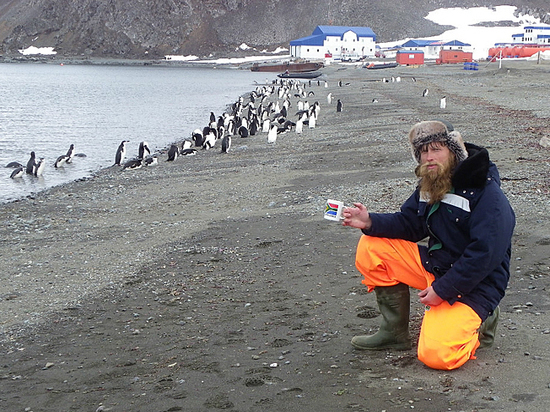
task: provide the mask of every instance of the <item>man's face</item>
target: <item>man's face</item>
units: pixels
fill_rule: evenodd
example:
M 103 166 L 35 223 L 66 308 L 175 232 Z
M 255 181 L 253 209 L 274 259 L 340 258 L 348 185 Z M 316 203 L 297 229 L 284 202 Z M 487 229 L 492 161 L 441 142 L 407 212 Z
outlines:
M 432 171 L 436 173 L 440 173 L 442 171 L 438 170 L 441 165 L 446 165 L 450 163 L 451 158 L 453 154 L 446 145 L 440 142 L 434 142 L 424 146 L 421 150 L 420 155 L 420 162 L 428 171 Z

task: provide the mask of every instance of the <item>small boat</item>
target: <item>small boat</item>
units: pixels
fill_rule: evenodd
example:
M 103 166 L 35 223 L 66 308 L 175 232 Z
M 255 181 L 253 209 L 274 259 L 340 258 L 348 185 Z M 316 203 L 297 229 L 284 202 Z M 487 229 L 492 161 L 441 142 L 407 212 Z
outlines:
M 300 79 L 313 79 L 319 77 L 322 73 L 318 71 L 313 71 L 309 72 L 287 72 L 276 75 L 280 78 L 287 79 L 293 78 Z
M 371 63 L 366 66 L 364 66 L 368 69 L 377 69 L 394 68 L 398 66 L 398 63 L 394 62 L 390 63 Z
M 292 73 L 305 72 L 309 72 L 317 70 L 325 66 L 320 62 L 285 62 L 285 63 L 261 65 L 257 63 L 253 64 L 250 69 L 251 71 L 268 72 L 285 72 L 287 71 Z

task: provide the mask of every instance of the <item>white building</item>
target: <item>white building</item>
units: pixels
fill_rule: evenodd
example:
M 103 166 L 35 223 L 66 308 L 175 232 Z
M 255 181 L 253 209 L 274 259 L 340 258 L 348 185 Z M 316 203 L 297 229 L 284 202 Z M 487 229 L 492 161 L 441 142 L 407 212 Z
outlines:
M 318 59 L 331 58 L 335 60 L 357 60 L 366 57 L 374 57 L 376 36 L 370 28 L 366 27 L 332 26 L 317 26 L 311 36 L 304 37 L 290 42 L 290 52 L 292 57 L 308 59 Z
M 524 33 L 512 35 L 513 41 L 514 44 L 521 43 L 521 44 L 538 45 L 550 45 L 550 26 L 546 25 L 539 26 L 524 26 Z
M 461 42 L 457 40 L 446 42 L 438 40 L 410 40 L 401 45 L 401 50 L 420 51 L 424 52 L 425 59 L 438 59 L 441 50 L 460 50 L 468 52 L 471 51 L 471 44 Z

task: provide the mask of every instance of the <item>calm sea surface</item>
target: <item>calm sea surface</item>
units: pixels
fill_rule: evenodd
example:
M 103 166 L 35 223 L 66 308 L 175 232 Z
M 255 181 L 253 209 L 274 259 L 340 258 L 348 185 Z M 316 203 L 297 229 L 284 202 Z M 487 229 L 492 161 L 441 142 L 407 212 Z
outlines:
M 240 95 L 253 90 L 257 84 L 274 78 L 274 74 L 256 73 L 244 70 L 200 68 L 59 65 L 51 64 L 0 64 L 0 203 L 5 203 L 51 187 L 90 175 L 101 168 L 112 166 L 117 148 L 122 140 L 128 140 L 127 157 L 136 156 L 140 141 L 147 141 L 152 151 L 159 150 L 174 142 L 190 137 L 192 130 L 208 125 L 210 111 L 220 116 L 227 105 L 236 101 Z M 10 162 L 15 161 L 26 165 L 32 150 L 38 158 L 44 157 L 47 165 L 42 177 L 25 176 L 19 179 L 10 179 L 12 169 L 4 168 Z M 55 169 L 53 165 L 58 156 L 66 153 L 71 144 L 75 144 L 75 152 L 85 154 L 63 168 Z

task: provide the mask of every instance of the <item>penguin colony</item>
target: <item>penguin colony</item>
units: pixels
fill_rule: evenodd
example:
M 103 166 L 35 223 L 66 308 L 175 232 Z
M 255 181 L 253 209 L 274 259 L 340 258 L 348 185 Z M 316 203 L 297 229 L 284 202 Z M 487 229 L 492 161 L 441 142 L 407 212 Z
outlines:
M 190 136 L 180 143 L 171 145 L 166 152 L 166 161 L 173 162 L 180 157 L 193 156 L 202 151 L 208 151 L 220 145 L 220 153 L 226 154 L 231 151 L 235 138 L 246 139 L 264 134 L 268 145 L 275 145 L 279 136 L 292 132 L 298 135 L 303 134 L 304 128 L 315 129 L 319 118 L 321 105 L 315 98 L 315 86 L 328 88 L 328 82 L 320 80 L 278 79 L 264 85 L 259 85 L 249 94 L 242 96 L 221 115 L 217 117 L 212 111 L 205 127 L 194 129 Z M 138 146 L 138 156 L 127 159 L 127 148 L 128 140 L 123 140 L 116 150 L 114 165 L 123 168 L 120 170 L 130 170 L 158 165 L 160 153 L 152 154 L 149 144 L 143 140 Z M 5 166 L 14 169 L 10 176 L 14 180 L 26 175 L 37 177 L 42 176 L 46 164 L 44 158 L 37 158 L 33 150 L 26 165 L 14 161 Z M 75 147 L 72 143 L 67 152 L 59 156 L 54 163 L 55 170 L 73 162 L 75 156 L 85 157 L 84 154 L 75 155 Z M 334 107 L 338 114 L 344 110 L 343 100 L 334 97 L 332 91 L 326 95 L 326 105 Z M 400 83 L 401 77 L 381 78 L 382 83 Z M 444 95 L 439 102 L 440 109 L 446 109 L 447 100 Z M 349 82 L 338 81 L 338 87 L 350 86 Z M 428 97 L 429 91 L 426 87 L 420 95 L 424 98 Z M 371 103 L 379 103 L 379 98 L 373 98 Z M 412 82 L 417 82 L 416 78 L 412 77 Z

